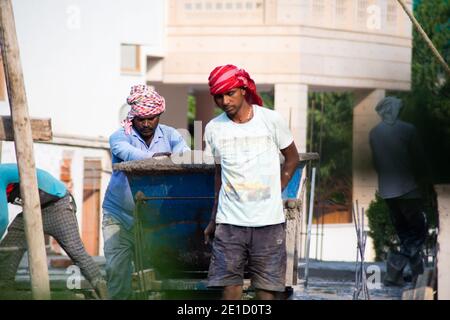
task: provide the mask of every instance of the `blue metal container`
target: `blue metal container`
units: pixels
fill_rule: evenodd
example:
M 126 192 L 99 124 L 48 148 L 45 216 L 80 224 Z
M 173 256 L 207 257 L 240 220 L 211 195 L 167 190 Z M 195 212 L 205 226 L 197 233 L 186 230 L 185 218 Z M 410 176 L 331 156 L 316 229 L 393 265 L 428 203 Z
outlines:
M 159 164 L 153 160 L 125 162 L 114 167 L 125 172 L 128 178 L 133 197 L 142 192 L 146 200 L 137 202 L 137 213 L 141 222 L 143 232 L 142 237 L 145 267 L 153 267 L 161 274 L 172 275 L 179 272 L 194 271 L 207 271 L 211 253 L 210 245 L 205 245 L 203 232 L 210 219 L 214 200 L 214 165 L 197 166 L 191 165 L 177 166 L 176 171 L 172 165 L 165 166 Z M 296 199 L 302 174 L 306 161 L 301 161 L 293 177 L 283 193 L 283 199 Z

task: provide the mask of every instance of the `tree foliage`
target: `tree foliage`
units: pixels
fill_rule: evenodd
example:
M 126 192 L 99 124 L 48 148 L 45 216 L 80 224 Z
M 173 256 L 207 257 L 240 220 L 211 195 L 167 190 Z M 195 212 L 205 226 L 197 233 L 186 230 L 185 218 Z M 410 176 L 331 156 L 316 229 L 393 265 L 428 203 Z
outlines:
M 434 183 L 446 183 L 450 182 L 450 83 L 448 76 L 416 29 L 414 27 L 413 34 L 412 79 L 411 92 L 394 92 L 388 94 L 394 94 L 403 99 L 404 105 L 401 118 L 414 124 L 422 137 L 432 170 L 432 179 Z M 414 15 L 437 49 L 448 63 L 450 59 L 450 0 L 427 0 L 417 2 L 414 11 Z
M 393 92 L 387 93 L 399 96 L 403 101 L 404 106 L 401 115 L 402 119 L 414 124 L 422 137 L 432 172 L 431 183 L 450 183 L 450 85 L 449 78 L 418 32 L 414 29 L 413 36 L 412 77 L 411 92 Z M 414 15 L 437 49 L 446 61 L 450 61 L 450 2 L 446 0 L 427 0 L 415 2 Z M 389 217 L 388 209 L 383 199 L 376 195 L 376 199 L 371 203 L 367 211 L 370 230 L 369 234 L 373 240 L 377 260 L 385 259 L 388 250 L 397 248 L 399 242 Z M 425 211 L 430 229 L 437 225 L 435 196 L 431 191 L 425 194 Z M 431 247 L 433 243 L 426 244 Z
M 347 205 L 351 204 L 352 168 L 352 127 L 353 97 L 351 93 L 311 93 L 309 96 L 309 116 L 308 151 L 320 153 L 320 163 L 319 176 L 320 182 L 318 186 L 321 195 L 321 199 Z
M 397 237 L 391 220 L 389 215 L 388 208 L 385 201 L 376 192 L 375 199 L 370 204 L 368 209 L 366 212 L 369 223 L 369 229 L 368 235 L 372 238 L 375 251 L 375 260 L 380 261 L 386 259 L 389 251 L 396 250 L 399 244 L 399 241 Z

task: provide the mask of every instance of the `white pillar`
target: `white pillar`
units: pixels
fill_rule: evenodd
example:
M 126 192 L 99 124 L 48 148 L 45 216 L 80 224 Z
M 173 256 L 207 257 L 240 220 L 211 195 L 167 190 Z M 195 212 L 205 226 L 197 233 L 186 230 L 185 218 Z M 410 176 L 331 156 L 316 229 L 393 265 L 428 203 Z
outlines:
M 306 152 L 307 122 L 308 91 L 307 85 L 299 84 L 275 84 L 275 110 L 281 114 L 287 122 L 294 136 L 294 138 L 297 148 L 300 153 Z
M 195 121 L 201 121 L 202 129 L 202 134 L 204 134 L 204 130 L 206 125 L 214 116 L 214 112 L 215 104 L 211 95 L 208 91 L 196 91 L 194 94 L 196 102 L 196 108 Z
M 164 85 L 155 85 L 156 91 L 165 98 L 166 106 L 166 110 L 161 118 L 160 123 L 173 127 L 177 129 L 187 129 L 188 95 L 188 90 L 187 86 L 181 85 Z
M 364 207 L 366 211 L 369 204 L 375 197 L 375 192 L 378 188 L 378 184 L 377 175 L 372 164 L 372 159 L 369 141 L 369 133 L 372 128 L 380 122 L 380 118 L 375 111 L 375 106 L 381 99 L 385 97 L 385 90 L 372 90 L 374 91 L 355 92 L 355 106 L 353 110 L 353 201 L 358 200 L 359 208 Z
M 450 300 L 450 272 L 449 274 L 450 266 L 450 185 L 436 185 L 435 188 L 437 194 L 439 217 L 439 230 L 437 242 L 438 247 L 437 260 L 438 300 Z
M 371 152 L 369 141 L 369 131 L 381 121 L 375 110 L 375 106 L 381 99 L 385 97 L 385 91 L 377 89 L 370 91 L 359 91 L 355 92 L 355 106 L 353 110 L 353 155 L 352 159 L 353 173 L 353 204 L 358 199 L 359 208 L 367 211 L 369 204 L 375 197 L 375 193 L 378 188 L 378 179 L 377 174 L 373 167 Z M 375 256 L 372 239 L 369 237 L 367 241 L 365 259 L 372 262 Z M 365 219 L 366 226 L 369 219 Z

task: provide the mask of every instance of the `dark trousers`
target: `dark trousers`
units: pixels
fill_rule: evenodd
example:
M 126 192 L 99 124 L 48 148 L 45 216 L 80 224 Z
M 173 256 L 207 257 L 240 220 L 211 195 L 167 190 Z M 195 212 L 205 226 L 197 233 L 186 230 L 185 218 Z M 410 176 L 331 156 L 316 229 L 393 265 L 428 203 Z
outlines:
M 408 262 L 414 277 L 423 272 L 423 264 L 422 251 L 427 235 L 428 228 L 422 199 L 408 199 L 394 198 L 392 199 L 386 199 L 391 219 L 397 234 L 400 240 L 400 252 L 397 254 L 390 254 L 388 260 L 388 264 L 394 265 L 401 272 Z
M 79 234 L 78 225 L 75 214 L 75 207 L 69 194 L 59 200 L 50 204 L 42 209 L 42 216 L 44 233 L 52 236 L 65 251 L 76 265 L 78 265 L 83 275 L 95 286 L 93 282 L 102 279 L 102 275 L 98 266 L 88 254 L 85 250 Z M 12 285 L 20 262 L 24 254 L 27 249 L 27 245 L 25 236 L 23 214 L 16 215 L 16 217 L 8 228 L 8 232 L 0 244 L 0 284 Z

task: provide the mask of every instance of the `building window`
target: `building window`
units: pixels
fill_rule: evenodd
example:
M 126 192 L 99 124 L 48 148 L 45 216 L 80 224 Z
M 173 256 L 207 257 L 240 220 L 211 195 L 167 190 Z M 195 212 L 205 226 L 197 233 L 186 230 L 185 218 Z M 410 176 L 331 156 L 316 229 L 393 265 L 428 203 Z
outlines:
M 121 47 L 121 71 L 124 72 L 129 72 L 136 73 L 141 71 L 140 60 L 140 47 L 139 45 L 127 44 L 122 44 Z
M 367 15 L 368 1 L 366 0 L 358 0 L 357 5 L 357 20 L 359 25 L 362 26 L 366 26 L 367 19 Z
M 316 17 L 323 17 L 325 9 L 325 5 L 324 0 L 316 0 L 314 1 L 313 2 L 313 7 L 312 5 L 313 11 L 313 16 Z
M 347 0 L 336 0 L 336 17 L 340 20 L 344 19 L 346 15 L 347 9 Z
M 393 2 L 394 3 L 388 2 L 387 6 L 387 10 L 386 21 L 389 28 L 393 28 L 396 26 L 397 14 L 397 3 Z
M 310 0 L 300 0 L 298 12 L 299 12 L 300 20 L 301 21 L 304 23 L 308 23 L 308 22 L 310 19 L 311 5 Z

